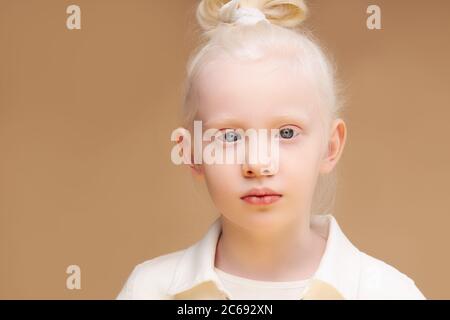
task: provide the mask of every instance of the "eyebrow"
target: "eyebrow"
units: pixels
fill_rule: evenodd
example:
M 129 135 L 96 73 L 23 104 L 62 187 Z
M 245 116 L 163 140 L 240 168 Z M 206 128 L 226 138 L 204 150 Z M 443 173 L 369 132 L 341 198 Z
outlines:
M 310 116 L 309 116 L 305 113 L 298 114 L 298 113 L 293 114 L 287 113 L 283 114 L 280 114 L 275 117 L 271 120 L 275 123 L 285 122 L 288 124 L 297 124 L 304 125 L 310 121 Z M 294 122 L 292 123 L 289 122 Z
M 203 123 L 203 124 L 205 127 L 209 127 L 211 126 L 215 128 L 219 126 L 226 125 L 230 125 L 238 127 L 242 124 L 242 119 L 238 118 L 230 117 L 220 117 L 218 118 L 209 120 Z
M 270 119 L 270 126 L 273 126 L 274 124 L 278 125 L 282 123 L 286 125 L 289 124 L 293 124 L 302 126 L 310 121 L 310 117 L 305 113 L 300 114 L 298 113 L 283 113 L 275 116 Z M 236 127 L 243 128 L 242 124 L 242 118 L 229 117 L 223 116 L 225 117 L 221 117 L 209 120 L 202 124 L 206 127 L 212 127 L 216 128 L 220 126 L 228 125 Z

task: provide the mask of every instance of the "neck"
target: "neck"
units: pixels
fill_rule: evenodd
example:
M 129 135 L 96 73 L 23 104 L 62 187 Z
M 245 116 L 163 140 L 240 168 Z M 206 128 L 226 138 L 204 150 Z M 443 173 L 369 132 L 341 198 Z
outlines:
M 297 220 L 282 227 L 278 230 L 260 233 L 250 231 L 234 223 L 222 216 L 222 231 L 217 244 L 215 260 L 215 266 L 220 269 L 232 274 L 257 280 L 274 281 L 291 281 L 307 279 L 313 275 L 319 264 L 325 248 L 326 241 L 311 229 L 309 215 L 304 215 L 308 217 L 300 221 Z

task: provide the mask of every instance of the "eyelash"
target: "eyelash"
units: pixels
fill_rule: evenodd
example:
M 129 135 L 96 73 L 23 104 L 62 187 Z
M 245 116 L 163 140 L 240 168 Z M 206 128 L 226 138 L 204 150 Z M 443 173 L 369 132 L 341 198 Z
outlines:
M 281 138 L 284 140 L 291 140 L 298 136 L 300 133 L 300 129 L 298 126 L 294 125 L 286 125 L 279 128 L 279 133 L 276 135 L 277 139 L 280 135 L 280 131 L 283 129 L 293 129 L 294 133 L 292 137 L 288 138 Z M 221 128 L 223 129 L 219 129 L 219 131 L 225 131 L 221 136 L 225 136 L 225 134 L 230 133 L 237 133 L 231 128 Z M 237 140 L 232 141 L 227 141 L 219 137 L 220 140 L 226 143 L 233 143 L 237 141 Z M 231 130 L 227 132 L 226 132 L 226 130 Z
M 300 134 L 300 131 L 298 127 L 294 125 L 287 125 L 282 127 L 278 130 L 282 131 L 280 130 L 285 129 L 292 129 L 294 132 L 293 136 L 290 138 L 284 139 L 287 140 L 291 140 L 293 139 Z M 296 129 L 293 128 L 295 127 Z
M 221 128 L 223 129 L 219 129 L 219 132 L 223 131 L 225 132 L 218 137 L 218 138 L 225 143 L 231 143 L 233 142 L 229 142 L 221 138 L 222 136 L 226 136 L 224 135 L 231 132 L 232 133 L 236 133 L 235 131 L 231 131 L 235 129 L 230 128 Z M 229 130 L 228 132 L 226 131 Z M 234 142 L 236 142 L 235 140 Z

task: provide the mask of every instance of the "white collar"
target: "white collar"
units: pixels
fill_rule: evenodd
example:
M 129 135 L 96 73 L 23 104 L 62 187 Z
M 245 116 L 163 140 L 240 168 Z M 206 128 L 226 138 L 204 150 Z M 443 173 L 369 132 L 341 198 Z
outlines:
M 318 268 L 312 278 L 322 281 L 336 289 L 345 299 L 355 299 L 357 295 L 359 276 L 361 264 L 359 251 L 349 240 L 343 233 L 336 220 L 330 213 L 325 215 L 311 215 L 311 224 L 317 227 L 327 239 L 326 247 Z M 229 294 L 223 286 L 214 270 L 215 252 L 217 243 L 221 230 L 221 219 L 219 216 L 210 226 L 207 232 L 201 240 L 187 248 L 176 268 L 172 282 L 168 290 L 168 294 L 173 295 L 177 295 L 192 289 L 206 282 L 212 282 L 219 296 L 224 297 Z

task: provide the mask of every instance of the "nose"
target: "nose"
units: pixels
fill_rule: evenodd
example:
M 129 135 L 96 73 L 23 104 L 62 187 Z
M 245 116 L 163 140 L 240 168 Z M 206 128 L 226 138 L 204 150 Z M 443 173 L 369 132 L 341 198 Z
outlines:
M 261 139 L 265 139 L 264 134 L 261 135 L 257 135 L 256 140 L 249 140 L 246 145 L 245 152 L 245 160 L 242 166 L 242 172 L 243 176 L 247 178 L 251 178 L 265 176 L 272 176 L 276 173 L 276 169 L 277 165 L 274 157 L 278 156 L 278 148 L 275 147 L 273 151 L 270 143 L 266 141 L 261 141 Z M 267 149 L 262 147 L 261 142 L 266 142 L 266 147 L 268 147 L 268 156 L 267 154 Z M 267 156 L 263 156 L 257 152 L 260 151 Z M 253 143 L 253 147 L 250 146 L 251 142 Z M 255 144 L 259 145 L 255 148 Z M 262 149 L 261 151 L 260 146 Z
M 274 166 L 272 158 L 269 157 L 268 161 L 263 162 L 259 160 L 260 159 L 250 161 L 250 159 L 246 159 L 246 160 L 242 165 L 242 172 L 243 176 L 248 178 L 266 176 L 271 176 L 275 174 L 275 166 Z
M 271 176 L 275 173 L 273 171 L 268 164 L 263 164 L 259 163 L 255 164 L 244 163 L 242 166 L 243 175 L 248 178 L 264 176 Z

